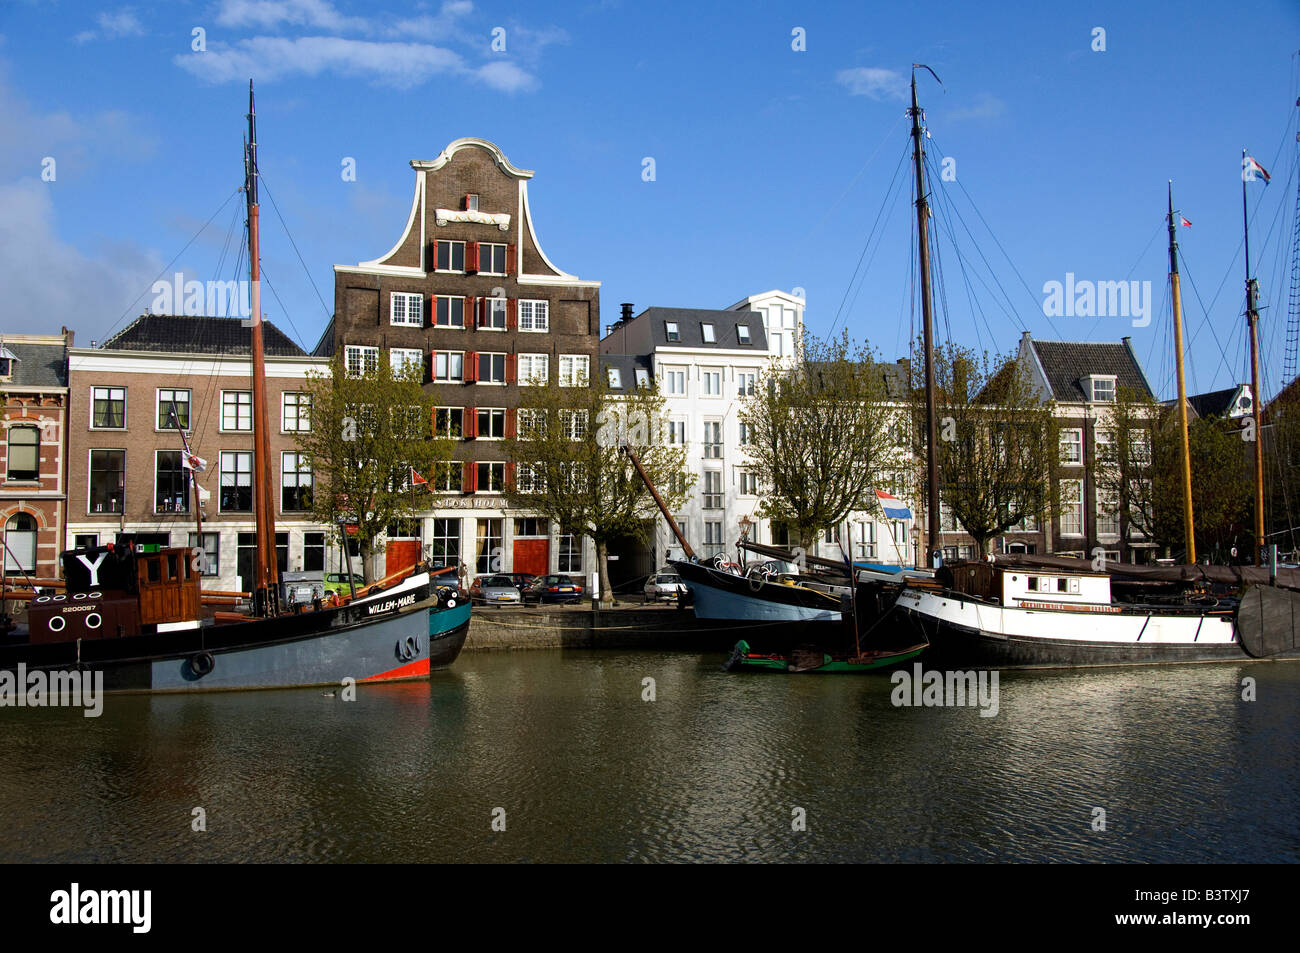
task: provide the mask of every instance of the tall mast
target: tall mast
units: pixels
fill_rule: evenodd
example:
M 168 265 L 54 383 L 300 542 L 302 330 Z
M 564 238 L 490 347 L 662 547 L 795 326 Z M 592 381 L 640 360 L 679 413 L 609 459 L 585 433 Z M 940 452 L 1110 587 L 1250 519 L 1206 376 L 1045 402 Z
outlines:
M 1187 546 L 1187 562 L 1194 565 L 1196 561 L 1188 425 L 1187 400 L 1184 371 L 1183 340 L 1180 283 L 1177 254 L 1176 224 L 1172 202 L 1172 182 L 1170 181 L 1168 192 L 1168 214 L 1170 277 L 1176 362 L 1177 400 L 1181 453 L 1180 459 L 1184 505 L 1184 521 Z
M 927 493 L 926 500 L 928 565 L 934 566 L 933 553 L 940 550 L 939 480 L 938 476 L 936 395 L 933 344 L 933 326 L 928 239 L 928 225 L 929 211 L 923 172 L 924 162 L 924 150 L 920 108 L 917 99 L 915 68 L 920 64 L 914 64 L 911 81 L 911 110 L 917 202 L 918 239 L 923 317 L 923 341 L 925 372 L 927 448 Z
M 265 361 L 263 343 L 263 328 L 260 307 L 260 266 L 258 180 L 253 84 L 250 79 L 248 125 L 248 140 L 245 146 L 246 183 L 245 188 L 248 223 L 251 292 L 250 296 L 251 312 L 249 323 L 251 328 L 253 420 L 253 505 L 255 521 L 254 577 L 251 589 L 255 614 L 274 615 L 278 609 L 278 570 L 275 551 L 274 511 L 269 460 L 269 441 L 266 426 Z
M 1249 238 L 1245 168 L 1247 153 L 1244 147 L 1242 151 L 1243 161 L 1242 192 L 1244 243 L 1246 278 L 1246 313 L 1248 326 L 1251 363 L 1252 410 L 1254 432 L 1255 506 L 1255 530 L 1256 542 L 1253 562 L 1257 566 L 1262 564 L 1265 541 L 1263 495 L 1263 462 L 1260 411 L 1261 394 L 1259 376 L 1258 323 L 1259 317 L 1257 307 L 1258 283 L 1251 275 L 1249 249 Z

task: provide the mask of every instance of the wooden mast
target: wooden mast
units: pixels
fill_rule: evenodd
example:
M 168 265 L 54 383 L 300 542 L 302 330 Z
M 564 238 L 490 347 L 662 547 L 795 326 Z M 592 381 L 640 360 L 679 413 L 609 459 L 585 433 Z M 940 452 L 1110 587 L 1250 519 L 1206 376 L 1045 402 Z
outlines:
M 251 294 L 251 312 L 250 316 L 252 361 L 253 489 L 253 505 L 255 522 L 254 577 L 251 588 L 255 615 L 273 615 L 278 613 L 278 575 L 275 548 L 274 500 L 271 490 L 265 385 L 265 365 L 262 319 L 260 309 L 260 258 L 255 119 L 253 85 L 250 79 L 248 125 L 248 140 L 245 147 L 246 182 L 245 187 L 248 222 Z
M 1190 461 L 1187 402 L 1184 369 L 1183 340 L 1180 283 L 1177 256 L 1176 224 L 1172 202 L 1172 181 L 1168 188 L 1168 217 L 1171 295 L 1176 363 L 1177 399 L 1181 454 L 1181 475 L 1184 504 L 1184 522 L 1187 547 L 1187 564 L 1196 564 L 1196 559 Z
M 1255 484 L 1255 532 L 1256 540 L 1253 563 L 1257 566 L 1262 565 L 1265 542 L 1264 520 L 1262 439 L 1260 413 L 1261 392 L 1259 379 L 1258 312 L 1257 308 L 1258 288 L 1257 280 L 1251 277 L 1246 186 L 1247 178 L 1245 172 L 1248 152 L 1243 148 L 1242 200 L 1246 281 L 1246 315 L 1248 325 L 1251 366 L 1252 407 Z
M 941 551 L 937 446 L 937 421 L 929 251 L 928 246 L 928 224 L 929 212 L 924 179 L 924 151 L 920 109 L 918 105 L 915 76 L 915 69 L 921 64 L 913 64 L 911 83 L 911 115 L 916 183 L 919 258 L 923 317 L 923 337 L 925 384 L 927 447 L 927 566 L 935 567 L 935 554 Z

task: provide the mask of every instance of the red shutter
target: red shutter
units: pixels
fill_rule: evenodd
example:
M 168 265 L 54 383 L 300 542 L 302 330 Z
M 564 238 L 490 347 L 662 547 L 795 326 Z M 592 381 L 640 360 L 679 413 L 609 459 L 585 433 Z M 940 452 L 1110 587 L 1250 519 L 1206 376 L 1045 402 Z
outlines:
M 465 269 L 467 273 L 477 273 L 479 270 L 479 243 L 476 241 L 467 241 L 465 248 Z
M 469 352 L 466 356 L 467 364 L 465 371 L 465 380 L 470 383 L 477 382 L 477 352 Z
M 517 408 L 507 408 L 505 418 L 505 437 L 509 439 L 513 439 L 517 437 Z
M 476 478 L 477 474 L 475 461 L 464 461 L 463 468 L 462 490 L 466 493 L 474 493 L 476 490 Z
M 515 330 L 517 322 L 517 307 L 516 309 L 517 300 L 513 298 L 507 299 L 507 330 Z
M 510 275 L 515 273 L 515 268 L 516 246 L 513 244 L 507 244 L 506 274 Z
M 472 296 L 464 297 L 464 303 L 463 326 L 467 328 L 475 328 L 475 313 L 478 299 Z
M 505 356 L 505 382 L 509 384 L 516 382 L 516 354 L 510 353 Z
M 514 489 L 516 476 L 516 464 L 513 462 L 506 462 L 504 468 L 504 480 L 506 488 Z
M 470 210 L 470 201 L 471 193 L 466 193 L 463 199 L 462 210 Z
M 476 408 L 472 407 L 466 407 L 463 413 L 463 433 L 465 437 L 472 439 L 477 438 L 477 423 Z

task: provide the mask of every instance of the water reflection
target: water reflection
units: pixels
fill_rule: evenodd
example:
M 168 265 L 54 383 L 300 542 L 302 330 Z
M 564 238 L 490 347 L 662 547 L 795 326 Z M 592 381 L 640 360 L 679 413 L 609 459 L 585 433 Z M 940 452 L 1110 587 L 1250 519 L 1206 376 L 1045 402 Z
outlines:
M 982 719 L 977 708 L 894 708 L 888 676 L 733 676 L 719 671 L 720 658 L 666 653 L 531 652 L 468 655 L 427 683 L 361 688 L 354 703 L 310 689 L 207 696 L 112 696 L 99 719 L 85 719 L 78 710 L 0 709 L 0 795 L 6 810 L 0 860 L 79 861 L 843 861 L 1300 861 L 1300 837 L 1293 822 L 1300 783 L 1300 664 L 1217 665 L 1002 674 L 999 716 Z M 1240 700 L 1244 676 L 1257 679 L 1257 702 Z M 207 832 L 190 830 L 195 806 L 206 811 Z M 506 831 L 491 830 L 493 808 L 506 809 Z M 806 811 L 807 831 L 792 831 L 792 809 Z M 1106 810 L 1107 831 L 1090 828 L 1096 807 Z M 656 701 L 641 700 L 645 677 L 655 678 Z

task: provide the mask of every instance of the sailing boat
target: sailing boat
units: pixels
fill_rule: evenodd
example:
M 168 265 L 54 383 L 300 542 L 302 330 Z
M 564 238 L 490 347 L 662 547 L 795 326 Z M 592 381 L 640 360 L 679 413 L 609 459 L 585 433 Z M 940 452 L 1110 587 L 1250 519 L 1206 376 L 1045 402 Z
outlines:
M 402 680 L 422 677 L 455 661 L 466 638 L 471 613 L 469 596 L 453 586 L 436 586 L 429 572 L 414 573 L 394 587 L 340 606 L 284 614 L 280 607 L 265 402 L 265 374 L 259 281 L 258 179 L 254 101 L 250 83 L 245 179 L 250 251 L 254 467 L 253 473 L 256 538 L 251 615 L 205 614 L 200 605 L 200 554 L 189 548 L 144 548 L 124 533 L 115 543 L 63 552 L 61 558 L 66 582 L 65 593 L 38 595 L 28 606 L 28 626 L 0 645 L 0 673 L 17 672 L 20 690 L 25 690 L 25 677 L 40 672 L 102 673 L 106 691 L 191 692 Z M 198 459 L 186 443 L 186 457 L 196 469 Z
M 1110 563 L 1106 572 L 1094 571 L 1090 561 L 1060 557 L 1000 556 L 976 563 L 955 563 L 939 568 L 935 584 L 909 583 L 897 600 L 896 609 L 933 643 L 929 657 L 943 667 L 983 666 L 1053 667 L 1300 657 L 1300 636 L 1295 622 L 1300 605 L 1300 572 L 1288 569 L 1271 573 L 1258 565 L 1253 569 L 1196 566 L 1182 350 L 1182 320 L 1175 220 L 1171 184 L 1168 199 L 1170 281 L 1176 355 L 1185 524 L 1191 565 L 1179 567 L 1139 567 Z M 1174 586 L 1181 605 L 1115 600 L 1111 587 L 1144 582 Z M 1256 292 L 1247 261 L 1247 304 L 1255 395 L 1259 395 Z M 931 477 L 928 500 L 938 500 L 935 436 L 931 418 L 927 451 Z M 1256 442 L 1257 534 L 1262 548 L 1262 463 Z M 931 539 L 937 538 L 937 505 L 929 506 Z M 927 415 L 932 414 L 933 394 L 927 394 Z

